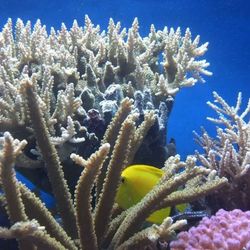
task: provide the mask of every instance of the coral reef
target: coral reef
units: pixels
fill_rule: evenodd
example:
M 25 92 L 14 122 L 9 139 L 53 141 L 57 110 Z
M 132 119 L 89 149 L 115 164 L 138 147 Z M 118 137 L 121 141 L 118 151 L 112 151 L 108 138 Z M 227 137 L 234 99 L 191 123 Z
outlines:
M 229 115 L 237 125 L 233 125 L 223 116 L 213 121 L 222 122 L 229 127 L 224 131 L 218 131 L 220 141 L 208 148 L 207 155 L 188 156 L 183 162 L 176 153 L 174 138 L 166 146 L 167 123 L 175 100 L 175 96 L 182 87 L 192 86 L 198 81 L 204 82 L 202 75 L 212 75 L 206 68 L 210 65 L 204 60 L 197 60 L 207 51 L 208 42 L 199 46 L 199 36 L 192 40 L 190 30 L 187 29 L 182 37 L 180 29 L 167 28 L 157 31 L 152 24 L 148 37 L 140 37 L 138 19 L 134 20 L 131 29 L 121 29 L 121 24 L 110 20 L 107 32 L 101 32 L 99 26 L 94 26 L 86 15 L 84 27 L 80 27 L 75 20 L 69 31 L 63 23 L 60 30 L 56 32 L 52 27 L 50 34 L 38 19 L 32 30 L 30 22 L 24 24 L 19 18 L 13 30 L 11 19 L 7 23 L 0 34 L 0 178 L 2 209 L 8 216 L 11 227 L 0 227 L 0 238 L 17 239 L 19 249 L 81 250 L 86 249 L 158 249 L 159 245 L 165 246 L 175 236 L 175 231 L 187 224 L 186 220 L 167 218 L 159 225 L 145 225 L 145 221 L 152 212 L 184 203 L 190 203 L 205 197 L 208 201 L 211 194 L 218 194 L 232 184 L 233 177 L 247 176 L 249 165 L 249 123 L 244 122 L 244 117 L 248 114 L 250 105 L 241 115 L 237 115 L 241 99 L 240 95 L 235 108 L 231 108 L 218 95 L 214 95 L 223 108 L 210 104 L 219 114 Z M 132 163 L 152 164 L 163 169 L 164 173 L 158 184 L 135 205 L 122 212 L 115 202 L 115 196 L 120 183 L 121 172 Z M 37 186 L 53 194 L 56 201 L 56 211 L 49 211 L 39 198 L 16 179 L 16 171 L 19 171 L 35 182 Z M 206 145 L 204 138 L 213 141 L 210 137 L 203 136 L 197 139 L 202 145 Z M 218 165 L 216 161 L 219 156 L 222 159 Z M 236 139 L 239 148 L 234 147 Z M 230 167 L 231 161 L 237 165 Z
M 221 208 L 229 210 L 237 208 L 244 210 L 250 210 L 250 185 L 249 181 L 250 175 L 250 123 L 249 119 L 250 109 L 250 99 L 248 99 L 247 107 L 240 114 L 240 108 L 242 100 L 242 95 L 240 92 L 238 95 L 237 101 L 235 106 L 231 106 L 220 96 L 215 91 L 214 93 L 215 103 L 208 102 L 208 105 L 217 112 L 218 118 L 207 118 L 211 121 L 220 125 L 217 129 L 217 138 L 210 137 L 205 129 L 200 137 L 196 132 L 196 141 L 205 149 L 203 154 L 197 152 L 197 157 L 203 166 L 216 171 L 220 177 L 225 177 L 229 180 L 228 185 L 221 189 L 216 191 L 212 196 L 207 197 L 207 202 L 214 212 Z
M 199 46 L 199 36 L 192 40 L 189 28 L 182 37 L 180 27 L 176 30 L 167 28 L 157 31 L 152 24 L 149 35 L 142 38 L 139 33 L 139 24 L 136 18 L 129 30 L 121 29 L 121 24 L 110 19 L 107 31 L 100 32 L 100 26 L 94 26 L 86 15 L 84 27 L 80 27 L 75 20 L 69 31 L 63 23 L 58 33 L 52 28 L 48 34 L 45 26 L 38 19 L 33 29 L 29 21 L 25 24 L 18 18 L 14 29 L 10 18 L 0 34 L 0 131 L 9 131 L 20 140 L 24 139 L 28 140 L 30 149 L 27 148 L 28 160 L 37 158 L 39 151 L 36 147 L 26 106 L 25 100 L 20 91 L 20 81 L 30 76 L 39 94 L 39 99 L 51 136 L 56 138 L 52 141 L 60 149 L 60 156 L 69 155 L 69 151 L 77 151 L 86 158 L 98 148 L 106 128 L 123 98 L 127 97 L 135 99 L 134 110 L 140 114 L 142 121 L 145 112 L 152 109 L 159 117 L 159 121 L 155 125 L 152 136 L 147 137 L 148 141 L 142 144 L 144 148 L 140 152 L 147 150 L 151 156 L 155 155 L 151 151 L 157 147 L 162 153 L 158 157 L 155 165 L 162 166 L 167 156 L 172 154 L 165 146 L 166 123 L 173 105 L 174 97 L 180 88 L 194 85 L 198 80 L 203 82 L 202 75 L 212 75 L 206 68 L 210 65 L 204 60 L 196 60 L 207 51 L 208 42 Z M 28 165 L 38 167 L 38 162 L 30 161 Z M 137 160 L 144 160 L 140 153 Z M 148 158 L 145 163 L 150 163 Z
M 156 246 L 158 238 L 168 241 L 174 230 L 187 222 L 180 220 L 173 224 L 168 218 L 158 227 L 153 226 L 144 231 L 137 233 L 145 219 L 154 211 L 163 207 L 191 201 L 212 192 L 226 183 L 226 179 L 217 177 L 215 173 L 202 167 L 195 167 L 195 158 L 189 157 L 185 162 L 181 162 L 177 155 L 166 160 L 165 173 L 157 186 L 136 205 L 115 217 L 113 211 L 115 195 L 120 181 L 121 171 L 126 167 L 133 156 L 137 147 L 133 148 L 132 145 L 139 145 L 143 135 L 154 119 L 153 112 L 136 130 L 135 121 L 137 116 L 129 114 L 132 109 L 132 103 L 127 99 L 121 102 L 121 106 L 115 115 L 105 134 L 101 147 L 89 159 L 85 160 L 79 155 L 71 154 L 71 158 L 78 164 L 84 167 L 76 187 L 74 206 L 71 198 L 58 155 L 49 135 L 45 120 L 42 114 L 34 85 L 30 80 L 22 80 L 21 88 L 26 100 L 27 108 L 40 152 L 43 158 L 57 203 L 58 210 L 62 220 L 62 226 L 58 224 L 44 205 L 24 186 L 16 180 L 13 167 L 16 159 L 27 142 L 14 140 L 8 132 L 4 132 L 1 160 L 1 183 L 7 202 L 6 209 L 12 223 L 17 223 L 10 229 L 1 229 L 2 233 L 1 237 L 18 237 L 20 249 L 27 249 L 23 243 L 48 249 L 99 249 L 103 248 L 116 249 L 125 249 L 130 245 L 148 245 Z M 92 195 L 91 191 L 95 183 L 96 179 L 96 205 L 93 212 L 91 204 Z M 15 214 L 16 207 L 20 208 L 20 214 Z M 154 232 L 155 237 L 151 238 L 151 232 Z M 30 221 L 35 219 L 39 222 Z
M 219 249 L 228 250 L 235 250 L 250 249 L 250 211 L 244 212 L 238 209 L 229 212 L 222 209 L 220 209 L 216 214 L 210 218 L 206 217 L 202 219 L 197 227 L 193 227 L 187 232 L 182 232 L 178 234 L 178 238 L 176 241 L 172 241 L 170 245 L 170 250 L 192 250 L 190 249 L 200 250 L 204 249 L 209 250 L 215 250 Z

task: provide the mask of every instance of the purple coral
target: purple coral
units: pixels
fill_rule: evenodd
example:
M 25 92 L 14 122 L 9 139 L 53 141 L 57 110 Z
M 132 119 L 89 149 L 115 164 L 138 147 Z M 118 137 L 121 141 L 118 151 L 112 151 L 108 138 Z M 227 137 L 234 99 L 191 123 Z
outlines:
M 183 232 L 179 233 L 176 241 L 171 242 L 170 247 L 171 250 L 210 250 L 250 250 L 250 211 L 244 212 L 238 209 L 229 212 L 222 209 L 220 209 L 216 214 L 210 218 L 204 217 L 197 227 L 193 227 L 187 232 Z

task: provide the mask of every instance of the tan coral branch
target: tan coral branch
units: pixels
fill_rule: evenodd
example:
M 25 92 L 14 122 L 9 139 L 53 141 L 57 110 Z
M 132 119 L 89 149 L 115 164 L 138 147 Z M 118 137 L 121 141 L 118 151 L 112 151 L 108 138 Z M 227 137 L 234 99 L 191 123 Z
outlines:
M 66 249 L 71 250 L 77 250 L 77 249 L 74 243 L 64 230 L 58 223 L 46 207 L 36 195 L 29 190 L 26 186 L 19 182 L 19 187 L 21 194 L 22 199 L 25 206 L 25 211 L 30 220 L 35 218 L 38 221 L 40 225 L 45 226 L 47 232 L 65 247 Z
M 57 201 L 59 211 L 63 221 L 64 227 L 66 231 L 73 239 L 77 239 L 77 234 L 75 212 L 72 202 L 71 197 L 62 169 L 56 150 L 54 146 L 50 140 L 50 136 L 40 109 L 32 83 L 28 80 L 24 80 L 22 83 L 22 87 L 27 99 L 30 116 L 33 126 L 34 132 L 39 148 L 40 149 L 48 171 L 48 174 L 53 191 Z
M 111 213 L 115 198 L 116 193 L 120 180 L 121 173 L 123 169 L 127 166 L 127 159 L 131 146 L 131 139 L 134 134 L 135 130 L 135 125 L 133 121 L 128 117 L 124 122 L 120 130 L 120 132 L 115 144 L 111 159 L 109 163 L 105 180 L 100 198 L 96 207 L 95 214 L 95 227 L 99 246 L 107 228 L 110 219 Z
M 15 160 L 17 156 L 21 153 L 22 148 L 24 148 L 26 144 L 26 141 L 19 142 L 14 140 L 8 132 L 4 132 L 4 136 L 3 155 L 0 162 L 1 172 L 1 179 L 3 190 L 4 191 L 7 203 L 7 210 L 11 224 L 20 221 L 25 221 L 28 219 L 25 213 L 25 210 L 15 173 L 14 168 Z M 33 244 L 25 240 L 18 240 L 20 250 L 31 249 L 29 250 L 35 249 Z
M 94 183 L 96 176 L 99 172 L 106 157 L 109 151 L 110 146 L 106 143 L 107 144 L 102 145 L 99 150 L 92 155 L 90 157 L 86 162 L 79 155 L 71 154 L 72 160 L 86 168 L 82 172 L 77 184 L 75 194 L 75 198 L 77 218 L 78 232 L 80 240 L 81 248 L 83 250 L 87 250 L 89 249 L 94 250 L 98 250 L 97 244 L 97 240 L 94 227 L 91 210 L 92 210 L 91 203 L 91 193 Z
M 0 237 L 3 238 L 9 239 L 16 238 L 23 241 L 24 240 L 28 242 L 32 242 L 39 248 L 37 249 L 56 250 L 67 250 L 67 249 L 53 238 L 52 238 L 44 231 L 44 227 L 42 227 L 38 224 L 36 220 L 31 220 L 33 221 L 22 222 L 18 222 L 13 225 L 10 229 L 0 227 Z M 28 250 L 32 249 L 27 246 L 28 247 L 23 249 Z
M 128 99 L 130 98 L 125 98 L 121 103 L 119 110 L 116 113 L 108 127 L 103 138 L 102 143 L 108 143 L 110 144 L 111 152 L 115 144 L 122 124 L 125 120 L 131 111 L 132 109 L 132 101 Z M 106 161 L 103 168 L 102 168 L 97 180 L 96 196 L 97 202 L 102 189 L 106 173 L 107 167 L 108 162 Z

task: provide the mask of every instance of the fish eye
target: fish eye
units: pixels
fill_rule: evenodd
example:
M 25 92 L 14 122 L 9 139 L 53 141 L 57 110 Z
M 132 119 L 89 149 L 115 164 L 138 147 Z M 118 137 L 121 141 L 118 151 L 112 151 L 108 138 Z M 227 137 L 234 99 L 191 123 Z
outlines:
M 121 177 L 121 182 L 124 183 L 125 182 L 125 178 L 123 177 Z

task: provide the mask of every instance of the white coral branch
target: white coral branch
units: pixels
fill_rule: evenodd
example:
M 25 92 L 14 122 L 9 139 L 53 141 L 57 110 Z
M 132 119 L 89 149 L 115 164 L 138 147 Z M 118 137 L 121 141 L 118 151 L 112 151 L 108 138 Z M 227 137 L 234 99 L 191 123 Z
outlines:
M 69 116 L 68 115 L 67 122 L 67 128 L 61 127 L 61 131 L 62 133 L 60 137 L 51 137 L 51 142 L 55 145 L 60 145 L 68 141 L 72 143 L 80 143 L 85 141 L 85 139 L 84 137 L 80 137 L 76 138 L 75 136 L 77 133 L 75 129 L 75 125 L 73 119 Z
M 208 102 L 208 104 L 217 114 L 219 118 L 214 118 L 208 117 L 208 120 L 225 127 L 217 127 L 217 138 L 215 139 L 209 136 L 207 132 L 204 129 L 201 137 L 196 132 L 196 141 L 202 146 L 205 151 L 205 154 L 196 153 L 197 157 L 204 166 L 217 170 L 220 176 L 226 175 L 230 176 L 232 180 L 237 179 L 241 177 L 249 172 L 250 158 L 250 122 L 246 121 L 250 111 L 249 105 L 250 99 L 246 108 L 241 114 L 240 111 L 242 100 L 242 94 L 239 92 L 235 106 L 231 106 L 220 96 L 215 91 L 213 94 L 215 99 L 214 103 Z

